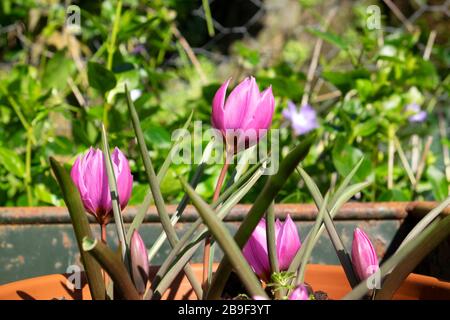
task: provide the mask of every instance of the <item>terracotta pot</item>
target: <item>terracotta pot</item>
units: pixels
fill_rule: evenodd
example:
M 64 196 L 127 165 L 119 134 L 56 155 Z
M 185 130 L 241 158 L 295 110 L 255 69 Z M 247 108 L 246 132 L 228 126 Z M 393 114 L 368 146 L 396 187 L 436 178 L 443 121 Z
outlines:
M 0 207 L 0 244 L 5 244 L 1 247 L 0 262 L 0 285 L 45 274 L 55 274 L 64 272 L 72 265 L 79 264 L 79 250 L 67 208 L 59 207 Z M 379 258 L 393 254 L 408 233 L 421 217 L 438 204 L 434 202 L 379 202 L 367 203 L 351 202 L 344 205 L 334 219 L 336 227 L 339 231 L 345 247 L 351 248 L 353 230 L 357 227 L 363 229 L 371 238 Z M 450 237 L 427 256 L 417 267 L 414 272 L 431 276 L 450 281 L 450 270 L 448 261 L 450 261 Z M 296 224 L 301 236 L 305 236 L 312 226 L 317 216 L 317 207 L 313 204 L 276 204 L 275 209 L 276 216 L 283 221 L 288 213 Z M 149 249 L 162 232 L 159 216 L 155 207 L 151 205 L 140 228 L 140 233 Z M 319 261 L 324 264 L 337 264 L 338 260 L 335 254 L 330 254 L 330 242 L 325 231 L 319 239 L 311 257 L 311 261 Z M 235 234 L 251 207 L 247 204 L 239 204 L 234 207 L 225 219 L 225 223 L 231 234 Z M 190 228 L 192 223 L 199 217 L 195 208 L 189 204 L 177 224 L 177 230 L 181 235 Z M 138 210 L 136 206 L 130 206 L 122 213 L 125 225 L 132 222 Z M 95 238 L 100 237 L 98 225 L 92 215 L 88 215 Z M 108 239 L 117 239 L 116 228 L 112 224 L 107 227 Z M 191 261 L 203 261 L 203 252 L 198 250 Z M 176 205 L 167 205 L 167 212 L 176 212 Z M 156 257 L 155 263 L 160 264 L 164 261 L 162 257 Z M 442 214 L 450 214 L 450 206 Z
M 21 300 L 36 299 L 40 300 L 59 299 L 65 299 L 69 300 L 78 299 L 86 300 L 91 299 L 90 293 L 87 285 L 84 285 L 82 290 L 72 290 L 67 285 L 67 279 L 65 275 L 59 274 L 53 274 L 19 281 L 0 286 L 0 300 Z M 393 299 L 400 300 L 429 300 L 433 299 L 446 300 L 450 300 L 450 282 L 440 281 L 436 278 L 415 274 L 410 274 L 396 293 Z M 312 264 L 307 266 L 305 281 L 311 285 L 316 290 L 320 290 L 326 292 L 331 299 L 340 299 L 351 290 L 341 266 L 327 265 L 316 265 Z M 195 299 L 195 296 L 188 281 L 184 276 L 180 276 L 174 282 L 168 291 L 162 299 Z M 202 274 L 202 265 L 198 264 L 192 264 L 193 269 L 196 274 L 199 280 Z M 152 273 L 156 272 L 156 268 L 153 268 Z

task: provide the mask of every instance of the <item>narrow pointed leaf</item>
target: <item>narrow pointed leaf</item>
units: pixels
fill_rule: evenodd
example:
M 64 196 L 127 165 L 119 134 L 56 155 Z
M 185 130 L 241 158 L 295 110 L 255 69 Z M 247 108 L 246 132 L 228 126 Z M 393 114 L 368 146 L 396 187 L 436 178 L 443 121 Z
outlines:
M 304 282 L 304 277 L 307 263 L 310 257 L 315 244 L 313 240 L 319 231 L 321 225 L 326 212 L 327 212 L 327 207 L 329 199 L 329 193 L 327 193 L 324 198 L 313 228 L 311 232 L 307 242 L 302 246 L 300 250 L 304 250 L 303 258 L 301 262 L 299 270 L 297 276 L 297 285 L 298 285 Z
M 355 175 L 358 171 L 362 164 L 364 160 L 364 156 L 362 156 L 355 166 L 350 172 L 344 179 L 336 191 L 331 199 L 330 203 L 335 203 L 337 199 L 341 196 L 342 193 L 347 187 L 352 180 Z
M 203 175 L 204 170 L 206 166 L 207 161 L 209 160 L 209 156 L 203 158 L 200 164 L 198 165 L 190 182 L 190 185 L 195 189 L 200 181 Z M 172 227 L 176 224 L 181 217 L 189 201 L 189 197 L 185 194 L 184 195 L 178 206 L 176 210 L 172 216 L 171 221 Z M 167 237 L 165 232 L 163 231 L 157 239 L 149 251 L 148 256 L 150 262 L 160 249 Z M 206 148 L 208 148 L 208 146 L 213 144 L 213 141 L 211 141 Z
M 280 164 L 279 169 L 277 173 L 269 177 L 263 189 L 255 201 L 252 207 L 236 233 L 234 239 L 241 249 L 248 240 L 251 234 L 261 219 L 270 204 L 298 165 L 306 156 L 311 146 L 315 140 L 316 135 L 314 133 L 309 135 L 284 158 Z M 208 294 L 208 298 L 213 299 L 219 299 L 231 271 L 231 266 L 227 257 L 224 257 L 221 262 L 215 275 Z
M 96 259 L 101 266 L 106 271 L 113 281 L 115 286 L 120 292 L 122 297 L 127 300 L 139 300 L 140 298 L 138 293 L 121 258 L 117 255 L 101 241 L 93 240 L 87 237 L 83 239 L 83 250 Z
M 153 198 L 151 192 L 146 195 L 143 202 L 140 206 L 137 213 L 132 222 L 128 230 L 126 235 L 127 243 L 129 243 L 131 239 L 133 232 L 139 228 L 143 221 Z M 170 150 L 168 154 L 157 174 L 158 182 L 161 183 L 164 179 L 172 162 L 173 155 L 178 151 L 178 147 L 182 140 L 182 137 L 179 137 L 172 145 Z M 183 127 L 184 130 L 188 128 L 192 120 L 193 113 L 192 111 L 190 115 Z
M 114 172 L 111 158 L 110 151 L 105 128 L 102 123 L 102 146 L 108 179 L 108 183 L 111 195 L 112 206 L 115 224 L 120 246 L 122 251 L 122 256 L 123 260 L 129 263 L 128 252 L 129 245 L 126 241 L 124 225 L 119 200 L 119 196 L 116 179 Z
M 218 243 L 226 255 L 229 259 L 231 264 L 240 278 L 246 288 L 252 296 L 258 296 L 267 297 L 266 292 L 262 289 L 261 284 L 243 255 L 240 248 L 234 241 L 231 235 L 225 226 L 216 215 L 209 205 L 196 193 L 188 183 L 181 179 L 181 183 L 191 199 L 193 204 L 214 238 Z
M 434 234 L 430 235 L 429 241 L 423 242 L 415 247 L 413 251 L 405 258 L 398 262 L 393 270 L 385 276 L 383 283 L 382 289 L 378 290 L 376 293 L 375 299 L 380 300 L 387 299 L 391 299 L 406 278 L 427 255 L 432 250 L 442 241 L 446 239 L 449 234 L 450 224 L 438 218 L 433 224 L 429 225 L 430 228 Z M 447 230 L 443 229 L 443 227 L 438 227 L 441 225 L 447 225 Z
M 337 255 L 340 262 L 343 267 L 348 280 L 352 287 L 356 286 L 358 282 L 352 266 L 351 260 L 335 227 L 329 211 L 333 205 L 333 201 L 337 201 L 344 192 L 346 187 L 351 179 L 347 179 L 348 175 L 341 186 L 332 197 L 332 199 L 327 206 L 324 218 L 324 224 Z M 312 195 L 318 209 L 320 211 L 323 204 L 323 198 L 318 187 L 309 175 L 300 166 L 298 170 L 310 192 Z M 357 170 L 353 170 L 349 175 L 354 174 Z M 362 161 L 360 159 L 359 165 Z
M 435 208 L 429 212 L 426 216 L 421 219 L 408 234 L 402 242 L 399 248 L 403 247 L 405 245 L 424 230 L 433 220 L 437 218 L 442 211 L 450 205 L 450 198 L 449 196 L 446 200 L 441 203 Z
M 80 195 L 69 174 L 54 158 L 50 157 L 50 161 L 51 167 L 61 189 L 62 194 L 70 215 L 74 231 L 87 279 L 92 298 L 95 300 L 105 300 L 105 288 L 100 266 L 97 261 L 85 252 L 82 247 L 83 239 L 86 237 L 92 238 L 93 237 L 85 210 L 82 203 Z
M 266 231 L 266 235 L 267 245 L 269 260 L 271 268 L 271 273 L 279 273 L 279 268 L 277 255 L 276 244 L 275 219 L 275 210 L 274 206 L 276 205 L 272 202 L 267 211 L 266 216 L 266 222 L 267 226 Z
M 171 223 L 170 218 L 167 212 L 160 188 L 159 187 L 159 182 L 156 176 L 145 142 L 139 119 L 135 108 L 130 96 L 130 93 L 125 85 L 125 89 L 127 97 L 128 107 L 131 117 L 135 134 L 137 138 L 140 152 L 144 165 L 148 181 L 160 219 L 163 228 L 167 235 L 168 240 L 172 248 L 176 246 L 178 239 L 176 232 Z M 196 295 L 199 299 L 202 297 L 202 289 L 200 284 L 196 278 L 192 268 L 187 264 L 184 269 L 186 275 L 193 288 Z
M 348 187 L 344 190 L 339 198 L 329 211 L 330 219 L 333 219 L 343 205 L 355 194 L 360 191 L 370 183 L 368 182 L 362 182 Z M 303 256 L 304 250 L 300 250 L 294 258 L 289 268 L 288 272 L 295 272 L 300 266 Z M 317 233 L 314 238 L 314 244 L 318 241 L 326 226 L 322 225 Z M 309 233 L 304 242 L 309 241 L 310 234 Z
M 384 293 L 378 294 L 378 298 L 391 297 L 397 287 L 401 284 L 400 280 L 403 280 L 415 267 L 420 261 L 438 245 L 450 235 L 450 216 L 448 216 L 442 220 L 439 218 L 432 223 L 420 234 L 399 250 L 384 263 L 382 265 L 379 270 L 381 279 L 383 279 L 389 272 L 391 270 L 398 267 L 398 274 L 392 273 L 391 274 L 393 278 L 390 285 L 388 281 L 388 288 Z M 369 289 L 365 281 L 363 281 L 342 299 L 347 300 L 353 300 L 360 299 L 365 296 Z M 394 278 L 398 276 L 398 280 Z
M 152 284 L 152 288 L 157 296 L 161 296 L 170 285 L 186 263 L 191 259 L 194 254 L 203 244 L 204 239 L 208 233 L 204 226 L 199 230 L 199 234 L 196 239 L 188 243 L 189 239 L 202 224 L 202 220 L 200 217 L 183 236 L 180 240 L 176 247 L 175 246 L 160 268 Z M 218 218 L 223 220 L 235 205 L 243 198 L 259 179 L 265 170 L 258 165 L 259 170 L 253 173 L 253 176 L 238 190 L 227 199 L 220 208 L 217 213 Z M 224 194 L 211 206 L 215 209 L 221 202 L 221 198 Z M 177 256 L 177 259 L 173 266 L 172 265 Z M 245 177 L 241 178 L 247 180 Z M 235 186 L 233 185 L 230 189 Z

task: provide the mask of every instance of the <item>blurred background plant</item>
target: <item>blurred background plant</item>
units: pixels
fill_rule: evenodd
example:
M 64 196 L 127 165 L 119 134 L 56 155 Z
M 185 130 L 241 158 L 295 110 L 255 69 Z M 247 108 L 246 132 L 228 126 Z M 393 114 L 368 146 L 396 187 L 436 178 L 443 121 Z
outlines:
M 111 146 L 118 146 L 129 157 L 135 182 L 131 204 L 140 203 L 149 191 L 127 112 L 124 84 L 130 87 L 155 167 L 160 167 L 169 150 L 172 132 L 183 125 L 193 110 L 195 119 L 209 125 L 212 96 L 221 83 L 232 76 L 234 85 L 248 75 L 255 75 L 261 88 L 272 85 L 277 104 L 273 128 L 281 128 L 281 146 L 284 154 L 301 140 L 282 113 L 290 100 L 299 107 L 308 103 L 317 113 L 321 139 L 302 164 L 323 191 L 333 186 L 338 175 L 346 176 L 363 154 L 365 159 L 354 179 L 360 182 L 368 178 L 374 182 L 357 197 L 363 201 L 445 200 L 449 192 L 450 178 L 448 93 L 450 89 L 448 71 L 450 61 L 448 31 L 449 1 L 404 1 L 396 5 L 391 1 L 359 1 L 283 0 L 206 0 L 178 1 L 110 0 L 106 1 L 2 0 L 0 9 L 0 206 L 63 205 L 61 197 L 49 170 L 48 156 L 71 162 L 90 146 L 100 144 L 99 121 L 107 124 Z M 169 203 L 179 201 L 181 186 L 175 174 L 186 176 L 192 172 L 190 165 L 172 166 L 162 184 L 163 194 Z M 277 202 L 311 202 L 309 193 L 294 174 L 278 197 Z M 197 189 L 203 197 L 211 197 L 220 167 L 212 165 L 205 170 L 206 178 Z M 381 29 L 369 28 L 368 21 L 374 17 L 369 5 L 376 5 L 380 9 Z M 80 28 L 67 23 L 77 9 L 69 5 L 76 5 L 80 10 Z M 252 202 L 256 193 L 249 192 L 244 201 Z M 194 141 L 206 145 L 207 141 Z

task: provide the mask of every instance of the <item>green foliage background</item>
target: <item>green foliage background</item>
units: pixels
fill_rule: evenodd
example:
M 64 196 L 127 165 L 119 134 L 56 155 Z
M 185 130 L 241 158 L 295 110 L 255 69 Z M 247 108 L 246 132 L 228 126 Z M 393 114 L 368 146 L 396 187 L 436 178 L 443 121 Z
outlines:
M 449 138 L 439 132 L 439 116 L 449 132 L 448 94 L 449 90 L 448 70 L 450 57 L 447 39 L 438 25 L 417 23 L 413 32 L 405 31 L 399 21 L 391 23 L 391 13 L 381 3 L 383 28 L 390 23 L 399 28 L 382 34 L 366 27 L 368 1 L 341 8 L 346 17 L 338 17 L 328 32 L 318 31 L 329 8 L 323 1 L 294 1 L 309 18 L 300 36 L 275 28 L 263 19 L 260 27 L 248 26 L 246 35 L 216 42 L 204 52 L 195 52 L 199 66 L 194 65 L 184 39 L 193 47 L 202 47 L 204 42 L 215 37 L 208 33 L 207 19 L 192 19 L 192 9 L 201 8 L 201 1 L 163 1 L 125 0 L 121 12 L 117 12 L 118 1 L 74 1 L 81 9 L 81 32 L 73 36 L 65 26 L 67 6 L 64 1 L 3 0 L 0 5 L 1 34 L 0 39 L 0 206 L 63 205 L 60 194 L 49 169 L 48 156 L 54 156 L 70 165 L 77 155 L 91 146 L 100 146 L 99 122 L 107 123 L 110 145 L 117 146 L 130 158 L 135 182 L 131 204 L 138 204 L 149 191 L 134 139 L 124 94 L 124 84 L 142 93 L 135 102 L 152 158 L 157 168 L 162 164 L 170 146 L 172 132 L 182 125 L 193 110 L 195 119 L 209 124 L 212 97 L 221 83 L 232 75 L 234 85 L 248 75 L 255 75 L 261 90 L 272 84 L 277 106 L 273 127 L 281 129 L 283 155 L 303 138 L 294 136 L 281 114 L 289 99 L 300 105 L 314 43 L 321 37 L 324 43 L 314 84 L 320 83 L 310 100 L 320 117 L 319 142 L 304 161 L 305 169 L 324 190 L 336 181 L 336 177 L 347 174 L 364 154 L 365 160 L 355 178 L 359 181 L 370 179 L 374 182 L 358 196 L 362 201 L 407 201 L 415 199 L 442 200 L 448 195 L 449 183 L 446 177 L 443 150 L 449 147 Z M 414 189 L 404 165 L 395 152 L 392 188 L 388 186 L 388 147 L 391 140 L 398 139 L 407 158 L 411 160 L 413 134 L 424 144 L 428 136 L 433 136 L 431 151 L 426 155 L 424 173 Z M 187 177 L 192 171 L 191 165 L 172 166 L 162 185 L 163 194 L 169 202 L 177 202 L 181 196 L 177 174 Z M 283 202 L 307 202 L 311 200 L 299 177 L 294 175 L 276 200 Z M 216 165 L 208 167 L 205 178 L 197 190 L 205 197 L 211 197 L 220 168 Z M 403 107 L 414 101 L 429 113 L 425 123 L 411 124 Z M 212 17 L 237 14 L 243 9 L 232 2 L 216 1 L 211 8 Z M 422 57 L 432 28 L 438 28 L 438 39 L 432 48 L 430 61 Z M 267 58 L 269 50 L 280 42 L 274 35 L 283 35 L 279 52 Z M 340 96 L 321 100 L 327 93 L 340 91 Z M 250 203 L 255 197 L 255 190 L 244 199 Z M 270 16 L 270 5 L 265 1 L 266 16 Z M 219 64 L 215 56 L 226 56 Z

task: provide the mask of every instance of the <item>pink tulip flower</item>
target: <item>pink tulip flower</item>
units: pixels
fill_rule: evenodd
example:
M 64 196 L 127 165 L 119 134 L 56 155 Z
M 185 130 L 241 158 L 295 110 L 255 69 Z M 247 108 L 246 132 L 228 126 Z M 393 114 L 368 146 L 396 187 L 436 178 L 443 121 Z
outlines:
M 377 255 L 371 242 L 367 235 L 360 229 L 356 228 L 354 231 L 352 247 L 352 261 L 353 267 L 361 282 L 366 279 L 373 274 L 378 270 L 378 260 Z
M 95 216 L 99 224 L 106 225 L 109 221 L 112 215 L 112 204 L 105 162 L 102 151 L 91 147 L 87 153 L 77 158 L 71 170 L 71 177 L 79 192 L 86 211 Z M 111 155 L 112 162 L 117 184 L 119 201 L 122 209 L 126 207 L 131 195 L 133 179 L 127 159 L 119 149 L 116 147 Z
M 264 281 L 270 281 L 271 271 L 268 254 L 266 232 L 266 222 L 263 217 L 257 226 L 243 249 L 243 254 L 257 275 Z M 275 234 L 277 257 L 280 271 L 286 271 L 289 267 L 298 250 L 301 248 L 301 241 L 296 226 L 288 214 L 284 224 L 277 219 L 275 226 Z
M 274 98 L 271 85 L 261 93 L 254 77 L 250 77 L 243 80 L 230 94 L 225 100 L 227 89 L 230 79 L 223 84 L 216 93 L 212 105 L 212 124 L 214 128 L 220 131 L 225 141 L 228 154 L 233 154 L 255 145 L 266 133 L 271 124 L 274 111 Z

